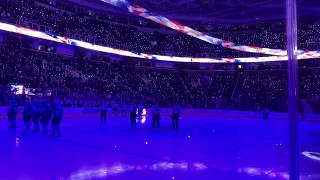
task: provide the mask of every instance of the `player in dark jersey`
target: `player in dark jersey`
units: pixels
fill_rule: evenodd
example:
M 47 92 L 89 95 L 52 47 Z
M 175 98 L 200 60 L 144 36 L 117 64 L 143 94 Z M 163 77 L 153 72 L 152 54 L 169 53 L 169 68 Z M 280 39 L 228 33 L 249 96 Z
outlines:
M 63 104 L 61 99 L 57 98 L 54 100 L 53 107 L 53 111 L 52 128 L 52 132 L 51 137 L 60 137 L 61 135 L 60 129 L 60 125 L 63 115 Z

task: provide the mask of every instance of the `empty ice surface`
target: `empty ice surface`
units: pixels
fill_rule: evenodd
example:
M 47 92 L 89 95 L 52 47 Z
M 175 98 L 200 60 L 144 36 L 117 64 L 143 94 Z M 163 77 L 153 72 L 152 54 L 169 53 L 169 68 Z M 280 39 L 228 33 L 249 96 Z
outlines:
M 108 117 L 107 124 L 99 124 L 99 117 L 86 118 L 64 119 L 62 123 L 62 139 L 51 139 L 47 136 L 35 133 L 22 133 L 22 121 L 18 121 L 20 128 L 16 132 L 8 130 L 7 126 L 8 122 L 3 118 L 0 122 L 0 130 L 1 154 L 0 158 L 1 180 L 30 179 L 34 180 L 53 179 L 68 179 L 72 180 L 93 179 L 140 179 L 153 180 L 172 179 L 178 180 L 189 179 L 222 179 L 239 180 L 262 179 L 288 179 L 288 126 L 287 121 L 267 121 L 247 119 L 231 119 L 215 117 L 182 117 L 180 131 L 172 131 L 169 117 L 162 117 L 160 128 L 151 128 L 151 121 L 149 116 L 145 124 L 139 124 L 134 129 L 130 125 L 128 117 Z M 300 142 L 301 152 L 320 152 L 319 139 L 319 123 L 300 123 Z M 316 160 L 301 154 L 301 179 L 320 179 L 320 163 Z

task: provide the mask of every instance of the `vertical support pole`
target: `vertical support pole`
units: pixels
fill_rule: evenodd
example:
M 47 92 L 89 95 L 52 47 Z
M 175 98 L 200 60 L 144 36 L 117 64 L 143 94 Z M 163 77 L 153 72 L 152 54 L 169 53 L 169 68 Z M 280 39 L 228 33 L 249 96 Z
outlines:
M 297 52 L 297 25 L 296 0 L 286 0 L 286 19 L 287 41 L 288 63 L 288 97 L 289 121 L 290 127 L 289 125 L 290 139 L 290 180 L 299 180 L 299 136 L 298 132 L 299 126 L 298 127 L 299 119 L 299 114 L 298 110 L 299 105 L 298 94 L 298 75 Z

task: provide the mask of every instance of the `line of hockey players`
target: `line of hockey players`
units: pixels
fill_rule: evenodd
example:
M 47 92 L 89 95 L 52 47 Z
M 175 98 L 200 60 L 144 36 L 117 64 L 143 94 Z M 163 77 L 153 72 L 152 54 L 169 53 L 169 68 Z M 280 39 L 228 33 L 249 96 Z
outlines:
M 61 136 L 60 128 L 60 124 L 63 116 L 63 102 L 61 98 L 56 98 L 51 103 L 48 97 L 38 97 L 34 96 L 31 101 L 27 97 L 26 99 L 22 113 L 25 127 L 25 131 L 29 132 L 31 128 L 31 124 L 33 124 L 33 128 L 32 132 L 40 132 L 40 123 L 41 125 L 43 134 L 48 134 L 48 126 L 51 120 L 52 128 L 52 132 L 51 136 L 54 137 L 54 136 L 59 137 Z M 144 107 L 142 103 L 138 105 L 131 103 L 127 110 L 127 105 L 122 105 L 122 115 L 126 115 L 127 111 L 129 112 L 130 121 L 133 127 L 137 122 L 142 120 L 143 113 Z M 16 122 L 18 110 L 18 104 L 15 95 L 12 95 L 9 99 L 8 115 L 9 125 L 9 129 L 17 129 Z M 152 127 L 160 127 L 160 115 L 161 109 L 158 103 L 154 103 L 151 109 L 152 111 Z M 171 117 L 173 129 L 178 129 L 181 108 L 179 104 L 175 104 L 173 108 Z M 101 122 L 106 122 L 107 117 L 107 113 L 109 104 L 107 102 L 101 106 L 101 112 L 100 116 Z M 114 115 L 118 115 L 118 104 L 112 107 Z
M 142 120 L 144 107 L 142 103 L 138 105 L 132 103 L 128 106 L 128 110 L 126 104 L 122 105 L 122 110 L 121 108 L 122 115 L 126 115 L 128 111 L 129 113 L 130 121 L 132 126 L 136 126 L 137 120 L 140 121 Z M 154 126 L 160 127 L 160 123 L 161 117 L 160 118 L 161 109 L 158 103 L 154 103 L 152 107 L 151 106 L 152 116 L 152 127 L 156 127 Z M 178 129 L 179 122 L 180 116 L 181 108 L 179 104 L 175 104 L 172 111 L 172 115 L 171 116 L 173 129 Z M 108 108 L 109 108 L 109 104 L 108 102 L 104 104 L 102 104 L 101 108 L 100 119 L 102 123 L 106 123 Z M 112 111 L 115 116 L 117 116 L 119 111 L 118 106 L 117 104 L 113 104 L 112 107 Z
M 22 114 L 25 127 L 25 131 L 30 131 L 31 125 L 33 123 L 33 128 L 32 132 L 40 132 L 40 123 L 41 123 L 43 134 L 48 134 L 48 126 L 51 120 L 52 126 L 52 132 L 51 137 L 61 137 L 60 128 L 60 124 L 62 119 L 63 113 L 63 103 L 61 98 L 55 98 L 53 102 L 49 102 L 49 98 L 45 97 L 33 97 L 31 102 L 27 97 L 25 102 Z M 7 116 L 8 114 L 9 125 L 10 123 L 9 129 L 17 129 L 16 123 L 18 108 L 18 104 L 15 95 L 11 95 L 10 99 Z

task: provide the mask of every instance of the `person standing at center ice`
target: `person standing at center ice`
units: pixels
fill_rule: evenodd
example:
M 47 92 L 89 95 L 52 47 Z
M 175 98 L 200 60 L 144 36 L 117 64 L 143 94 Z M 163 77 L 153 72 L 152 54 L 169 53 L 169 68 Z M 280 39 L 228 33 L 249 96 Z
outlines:
M 123 103 L 121 108 L 122 110 L 122 116 L 126 116 L 127 110 L 127 104 L 125 103 Z
M 157 123 L 157 125 L 158 129 L 160 126 L 160 108 L 158 104 L 159 103 L 154 103 L 154 105 L 152 107 L 152 122 L 153 120 L 152 125 L 153 129 Z
M 33 125 L 34 127 L 33 132 L 39 132 L 40 130 L 39 120 L 40 118 L 40 112 L 41 106 L 40 99 L 39 99 L 36 97 L 34 97 L 32 104 L 32 117 Z
M 101 105 L 101 110 L 100 117 L 101 123 L 106 123 L 107 115 L 108 107 L 108 103 L 107 102 L 103 102 L 102 107 Z
M 263 120 L 268 120 L 269 114 L 270 112 L 268 108 L 266 107 L 263 111 Z
M 113 107 L 113 112 L 115 116 L 118 116 L 118 112 L 119 106 L 117 102 L 114 102 Z
M 48 132 L 48 125 L 52 115 L 52 108 L 50 102 L 44 98 L 44 99 L 41 100 L 41 104 L 40 115 L 41 122 L 43 129 L 43 134 L 47 134 Z
M 177 103 L 176 103 L 173 108 L 172 114 L 171 119 L 172 117 L 172 121 L 173 129 L 178 130 L 179 125 L 179 121 L 181 109 L 180 105 Z
M 29 131 L 30 129 L 32 114 L 32 104 L 31 104 L 29 99 L 27 98 L 26 98 L 23 111 L 23 119 L 25 126 L 25 131 Z
M 129 111 L 130 115 L 129 113 L 130 119 L 130 121 L 132 126 L 136 125 L 136 107 L 134 103 L 130 103 L 132 104 L 129 106 Z
M 53 105 L 53 111 L 52 128 L 52 132 L 51 137 L 55 137 L 56 136 L 57 138 L 61 136 L 60 128 L 60 124 L 63 116 L 63 101 L 59 98 L 55 98 Z
M 142 114 L 144 107 L 142 103 L 141 102 L 138 106 L 138 118 L 140 122 L 142 118 Z
M 8 113 L 8 115 L 7 113 L 10 126 L 9 124 L 9 129 L 16 129 L 16 118 L 18 110 L 18 104 L 14 95 L 12 95 L 9 102 Z

